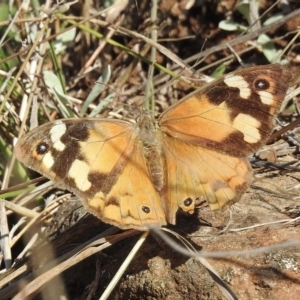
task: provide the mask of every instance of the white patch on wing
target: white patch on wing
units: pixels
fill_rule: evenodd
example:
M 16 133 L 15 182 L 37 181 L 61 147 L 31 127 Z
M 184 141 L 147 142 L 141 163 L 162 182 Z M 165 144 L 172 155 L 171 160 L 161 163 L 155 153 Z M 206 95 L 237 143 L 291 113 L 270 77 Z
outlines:
M 245 114 L 240 114 L 234 119 L 233 123 L 233 127 L 244 134 L 244 141 L 250 143 L 257 143 L 261 138 L 260 131 L 259 133 L 259 128 L 261 125 L 260 121 L 253 117 L 249 115 Z
M 260 97 L 262 103 L 268 105 L 273 105 L 274 103 L 274 98 L 272 94 L 268 92 L 264 91 L 259 91 L 258 93 Z
M 251 90 L 248 83 L 242 76 L 236 75 L 231 75 L 229 76 L 225 76 L 224 81 L 229 87 L 231 87 L 238 88 L 240 91 L 240 97 L 244 98 L 245 99 L 249 99 L 249 98 L 251 94 Z
M 54 159 L 51 153 L 52 152 L 47 152 L 43 157 L 42 162 L 45 167 L 49 169 L 53 166 L 54 162 Z
M 68 176 L 74 180 L 77 188 L 82 191 L 86 191 L 91 188 L 91 183 L 88 179 L 88 175 L 90 171 L 90 166 L 86 163 L 83 161 L 76 159 L 72 164 L 68 172 Z
M 63 151 L 65 148 L 65 146 L 60 140 L 62 136 L 66 131 L 66 125 L 61 121 L 57 121 L 50 131 L 50 136 L 51 140 L 53 143 L 53 148 L 54 148 L 58 151 Z

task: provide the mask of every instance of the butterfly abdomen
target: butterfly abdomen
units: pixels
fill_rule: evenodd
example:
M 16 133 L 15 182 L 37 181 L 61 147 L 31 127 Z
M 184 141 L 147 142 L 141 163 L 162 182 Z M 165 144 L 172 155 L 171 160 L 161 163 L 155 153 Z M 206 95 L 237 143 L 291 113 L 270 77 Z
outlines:
M 165 166 L 164 165 L 163 158 L 160 141 L 158 137 L 157 125 L 154 119 L 146 114 L 138 120 L 137 125 L 139 133 L 140 142 L 141 142 L 145 159 L 150 178 L 157 192 L 161 191 L 164 185 L 165 180 L 164 179 L 164 170 Z
M 164 179 L 164 168 L 161 150 L 156 143 L 152 145 L 144 145 L 145 153 L 147 163 L 147 167 L 152 181 L 155 187 L 155 188 L 158 192 L 161 191 L 164 185 L 165 180 Z

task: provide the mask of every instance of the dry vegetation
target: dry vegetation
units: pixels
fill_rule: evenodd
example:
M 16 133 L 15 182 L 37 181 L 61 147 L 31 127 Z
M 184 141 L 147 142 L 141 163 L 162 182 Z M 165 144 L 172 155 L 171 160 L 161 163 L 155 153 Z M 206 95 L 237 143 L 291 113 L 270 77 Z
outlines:
M 204 205 L 192 216 L 178 216 L 177 225 L 171 228 L 188 239 L 196 249 L 208 252 L 225 251 L 219 259 L 206 259 L 236 296 L 228 296 L 220 290 L 208 271 L 196 258 L 188 258 L 166 244 L 163 239 L 149 236 L 132 261 L 109 299 L 298 299 L 300 292 L 300 256 L 299 243 L 287 248 L 284 242 L 300 236 L 299 222 L 300 210 L 298 191 L 300 176 L 298 164 L 299 146 L 297 79 L 299 62 L 299 38 L 295 40 L 300 22 L 300 1 L 278 1 L 262 0 L 249 2 L 234 0 L 203 0 L 197 1 L 173 0 L 161 1 L 156 11 L 154 3 L 137 1 L 100 1 L 79 1 L 66 5 L 47 2 L 42 8 L 35 2 L 0 3 L 0 28 L 1 32 L 0 63 L 1 96 L 0 141 L 0 175 L 2 190 L 0 209 L 1 250 L 0 255 L 0 299 L 96 299 L 100 297 L 141 234 L 134 230 L 120 232 L 83 211 L 80 202 L 68 192 L 59 190 L 44 180 L 29 181 L 39 176 L 16 163 L 12 152 L 16 138 L 29 128 L 55 119 L 79 116 L 100 116 L 132 120 L 140 113 L 139 107 L 148 99 L 146 108 L 158 114 L 190 91 L 193 84 L 199 86 L 213 77 L 240 68 L 237 57 L 241 58 L 244 67 L 270 63 L 282 52 L 280 61 L 288 66 L 296 76 L 289 92 L 295 92 L 283 108 L 277 130 L 283 125 L 290 125 L 287 129 L 280 131 L 281 135 L 251 159 L 256 173 L 252 187 L 234 208 L 230 217 L 227 211 L 213 213 Z M 276 245 L 261 252 L 233 255 L 233 250 L 249 250 Z M 154 66 L 153 77 L 147 72 Z

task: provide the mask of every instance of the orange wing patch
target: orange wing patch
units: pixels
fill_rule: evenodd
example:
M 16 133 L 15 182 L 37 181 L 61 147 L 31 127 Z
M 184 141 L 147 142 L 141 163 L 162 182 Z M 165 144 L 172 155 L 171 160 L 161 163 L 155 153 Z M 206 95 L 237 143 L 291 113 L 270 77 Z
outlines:
M 143 230 L 147 230 L 150 224 L 159 226 L 166 225 L 165 215 L 159 193 L 155 189 L 149 175 L 144 156 L 140 146 L 138 142 L 134 145 L 134 149 L 131 153 L 129 158 L 123 159 L 126 162 L 117 180 L 108 193 L 98 192 L 91 198 L 87 200 L 87 209 L 100 218 L 107 222 L 122 228 L 135 228 Z
M 164 153 L 166 160 L 166 169 L 168 170 L 167 179 L 167 185 L 165 198 L 171 200 L 165 202 L 169 205 L 166 210 L 168 211 L 167 220 L 170 223 L 175 223 L 175 214 L 179 206 L 184 212 L 194 213 L 195 200 L 197 197 L 204 196 L 213 210 L 218 209 L 230 203 L 237 201 L 250 184 L 252 176 L 252 171 L 249 163 L 246 159 L 229 156 L 211 149 L 207 149 L 191 144 L 186 144 L 182 142 L 169 138 L 164 141 Z

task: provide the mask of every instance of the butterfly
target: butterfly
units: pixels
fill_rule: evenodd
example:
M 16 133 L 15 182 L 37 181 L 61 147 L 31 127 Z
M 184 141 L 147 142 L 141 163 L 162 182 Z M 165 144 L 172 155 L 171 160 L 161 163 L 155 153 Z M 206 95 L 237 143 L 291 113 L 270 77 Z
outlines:
M 100 118 L 62 119 L 39 126 L 21 137 L 15 147 L 14 153 L 19 161 L 53 181 L 59 186 L 72 192 L 80 198 L 86 210 L 105 222 L 112 224 L 124 229 L 134 228 L 147 231 L 149 225 L 163 226 L 168 223 L 175 224 L 177 210 L 192 214 L 194 212 L 196 199 L 204 196 L 213 211 L 238 200 L 251 183 L 252 169 L 246 157 L 261 147 L 267 140 L 272 130 L 274 116 L 277 114 L 288 88 L 291 74 L 287 68 L 275 64 L 247 68 L 230 73 L 210 83 L 188 95 L 170 107 L 155 120 L 149 114 L 141 114 L 134 125 L 126 121 Z

